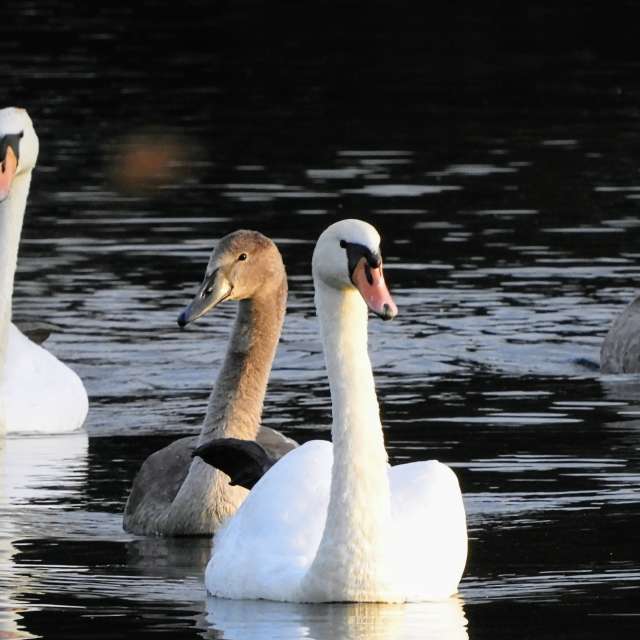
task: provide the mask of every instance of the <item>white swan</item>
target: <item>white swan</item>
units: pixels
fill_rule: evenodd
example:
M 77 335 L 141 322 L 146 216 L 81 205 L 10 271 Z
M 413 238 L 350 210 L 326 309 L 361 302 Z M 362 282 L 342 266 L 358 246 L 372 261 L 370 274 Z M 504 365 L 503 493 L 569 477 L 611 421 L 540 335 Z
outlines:
M 466 562 L 467 542 L 465 514 L 457 478 L 450 468 L 434 460 L 388 467 L 372 371 L 367 350 L 367 306 L 387 320 L 397 312 L 383 279 L 378 234 L 373 227 L 359 220 L 344 220 L 329 227 L 319 238 L 312 258 L 315 297 L 331 391 L 333 417 L 332 432 L 333 444 L 314 440 L 285 455 L 261 478 L 237 512 L 214 538 L 212 554 L 204 580 L 211 595 L 237 599 L 265 599 L 297 602 L 352 601 L 398 602 L 443 599 L 455 593 Z
M 38 139 L 29 116 L 24 109 L 6 108 L 0 111 L 0 433 L 57 433 L 73 431 L 81 427 L 87 415 L 88 400 L 86 391 L 78 375 L 48 352 L 25 337 L 11 322 L 13 285 L 17 262 L 18 249 L 32 172 L 38 156 Z

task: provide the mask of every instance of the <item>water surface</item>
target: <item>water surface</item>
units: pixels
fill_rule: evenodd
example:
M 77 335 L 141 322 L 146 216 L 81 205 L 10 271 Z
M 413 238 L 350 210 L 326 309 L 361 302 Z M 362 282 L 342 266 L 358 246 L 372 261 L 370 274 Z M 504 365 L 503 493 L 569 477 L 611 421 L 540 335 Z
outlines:
M 528 39 L 499 40 L 490 17 L 463 12 L 441 31 L 439 12 L 427 35 L 416 26 L 396 39 L 397 19 L 382 20 L 380 6 L 333 23 L 328 47 L 302 30 L 285 39 L 282 25 L 258 28 L 266 14 L 252 2 L 209 14 L 196 2 L 178 21 L 157 3 L 79 14 L 71 3 L 24 3 L 0 27 L 5 100 L 28 105 L 42 142 L 25 225 L 13 305 L 16 321 L 46 320 L 56 327 L 46 345 L 82 375 L 92 400 L 86 433 L 48 438 L 8 438 L 0 450 L 0 634 L 7 637 L 402 638 L 590 638 L 637 633 L 640 580 L 636 535 L 640 525 L 640 378 L 600 375 L 580 362 L 597 363 L 600 343 L 611 320 L 635 294 L 640 268 L 640 183 L 636 164 L 639 129 L 637 67 L 630 62 L 578 49 L 547 21 L 548 51 Z M 238 603 L 207 599 L 202 582 L 210 541 L 141 539 L 122 532 L 120 515 L 134 474 L 145 456 L 178 436 L 197 432 L 235 311 L 231 302 L 182 333 L 174 321 L 197 287 L 215 239 L 239 227 L 258 229 L 277 240 L 288 268 L 290 291 L 288 313 L 265 404 L 264 422 L 300 440 L 329 436 L 330 403 L 313 305 L 310 259 L 316 237 L 330 222 L 348 216 L 363 217 L 381 229 L 387 275 L 401 314 L 391 324 L 370 320 L 370 347 L 392 463 L 437 458 L 453 467 L 461 480 L 468 516 L 471 550 L 459 597 L 446 603 L 399 606 Z M 528 26 L 540 27 L 541 14 L 532 9 Z M 507 16 L 503 27 L 518 31 L 519 21 Z M 257 36 L 237 44 L 244 27 Z M 151 172 L 140 158 L 153 157 Z

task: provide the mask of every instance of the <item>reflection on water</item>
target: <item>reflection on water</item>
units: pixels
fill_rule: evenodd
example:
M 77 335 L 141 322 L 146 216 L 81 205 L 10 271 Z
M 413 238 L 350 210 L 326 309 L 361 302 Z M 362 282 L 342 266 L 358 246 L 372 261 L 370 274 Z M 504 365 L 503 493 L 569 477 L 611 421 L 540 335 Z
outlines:
M 22 572 L 13 561 L 17 551 L 15 544 L 16 539 L 35 531 L 41 532 L 48 522 L 58 522 L 58 535 L 65 535 L 65 530 L 58 513 L 51 519 L 49 512 L 59 510 L 62 504 L 70 505 L 81 496 L 82 485 L 86 482 L 88 441 L 86 432 L 56 436 L 6 437 L 0 440 L 0 583 L 4 586 L 0 591 L 0 638 L 27 638 L 36 637 L 25 631 L 22 613 L 26 605 L 19 595 L 35 587 L 38 581 L 28 572 Z
M 82 491 L 87 475 L 88 435 L 83 432 L 54 436 L 4 437 L 0 442 L 1 470 L 0 507 L 9 514 L 22 505 L 58 508 L 61 503 L 71 504 L 82 495 Z
M 345 640 L 392 640 L 399 639 L 468 640 L 467 624 L 461 599 L 456 597 L 444 602 L 400 605 L 387 605 L 360 603 L 348 604 L 311 605 L 260 601 L 235 601 L 208 597 L 207 602 L 207 621 L 211 627 L 222 634 L 213 633 L 204 637 L 221 638 L 228 640 L 291 640 L 305 638 L 312 640 L 328 640 L 334 638 Z

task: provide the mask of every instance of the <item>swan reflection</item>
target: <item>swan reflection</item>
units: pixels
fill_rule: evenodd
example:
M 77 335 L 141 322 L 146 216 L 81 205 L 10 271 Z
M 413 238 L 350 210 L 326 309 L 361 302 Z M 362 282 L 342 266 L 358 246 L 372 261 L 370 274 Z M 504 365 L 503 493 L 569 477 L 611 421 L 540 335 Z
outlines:
M 79 498 L 82 493 L 87 474 L 88 437 L 85 431 L 66 435 L 0 438 L 0 582 L 4 586 L 0 591 L 0 638 L 34 638 L 23 627 L 21 612 L 25 607 L 21 603 L 19 594 L 28 591 L 32 578 L 28 571 L 21 570 L 13 561 L 17 551 L 13 543 L 18 539 L 41 534 L 43 526 L 55 525 L 57 513 Z
M 231 600 L 209 597 L 207 601 L 207 621 L 211 628 L 204 637 L 224 638 L 228 640 L 290 640 L 302 638 L 317 640 L 355 640 L 359 639 L 376 640 L 409 640 L 413 638 L 441 640 L 468 640 L 467 623 L 461 597 L 454 597 L 445 601 L 391 605 L 387 604 L 356 603 L 308 604 L 242 600 Z

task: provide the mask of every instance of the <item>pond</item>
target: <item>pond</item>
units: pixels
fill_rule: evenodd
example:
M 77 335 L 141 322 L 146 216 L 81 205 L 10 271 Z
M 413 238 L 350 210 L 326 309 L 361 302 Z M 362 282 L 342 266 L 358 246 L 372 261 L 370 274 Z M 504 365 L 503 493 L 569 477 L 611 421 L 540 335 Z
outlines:
M 348 638 L 596 638 L 637 633 L 640 595 L 637 531 L 640 527 L 640 377 L 598 374 L 599 347 L 612 319 L 635 294 L 640 270 L 640 182 L 636 159 L 640 127 L 638 65 L 581 49 L 559 28 L 560 8 L 552 16 L 548 51 L 511 14 L 501 24 L 512 36 L 502 36 L 491 15 L 437 13 L 423 39 L 418 19 L 396 39 L 400 22 L 377 2 L 366 16 L 353 9 L 335 23 L 318 9 L 288 9 L 303 26 L 291 33 L 280 20 L 285 11 L 247 2 L 208 11 L 205 3 L 189 2 L 179 19 L 154 0 L 135 7 L 80 9 L 72 2 L 23 2 L 0 28 L 3 102 L 25 105 L 33 117 L 42 144 L 24 227 L 14 298 L 15 322 L 48 321 L 54 328 L 45 346 L 82 375 L 92 404 L 84 432 L 67 436 L 7 438 L 0 444 L 0 637 Z M 268 389 L 263 422 L 300 441 L 329 437 L 330 401 L 314 309 L 310 262 L 314 242 L 327 224 L 345 217 L 363 217 L 381 230 L 387 278 L 400 312 L 391 324 L 370 319 L 370 347 L 391 463 L 437 458 L 455 469 L 463 490 L 470 534 L 469 559 L 458 597 L 443 603 L 402 605 L 304 605 L 207 599 L 202 578 L 211 540 L 133 537 L 122 530 L 121 515 L 132 479 L 145 457 L 180 435 L 197 433 L 236 309 L 230 302 L 181 333 L 175 319 L 196 289 L 215 240 L 237 228 L 256 228 L 276 240 L 289 273 L 289 309 Z M 540 26 L 541 14 L 531 11 L 529 27 Z M 311 27 L 334 26 L 322 39 Z

